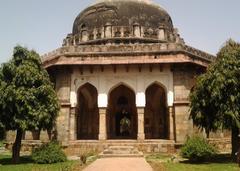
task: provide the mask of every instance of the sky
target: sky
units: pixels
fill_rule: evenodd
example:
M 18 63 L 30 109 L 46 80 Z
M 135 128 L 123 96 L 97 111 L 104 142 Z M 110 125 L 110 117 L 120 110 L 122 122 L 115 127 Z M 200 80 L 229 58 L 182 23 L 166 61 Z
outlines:
M 81 11 L 88 6 L 96 2 L 93 0 L 13 0 L 1 0 L 0 5 L 0 63 L 8 61 L 11 57 L 14 46 L 19 44 L 37 51 L 41 55 L 50 52 L 57 48 L 61 47 L 63 39 L 65 38 L 68 33 L 71 33 L 74 20 Z M 225 41 L 231 38 L 237 41 L 240 41 L 240 0 L 152 0 L 155 4 L 159 4 L 163 8 L 169 13 L 173 21 L 174 27 L 178 28 L 180 34 L 185 40 L 186 44 L 215 55 L 223 45 Z

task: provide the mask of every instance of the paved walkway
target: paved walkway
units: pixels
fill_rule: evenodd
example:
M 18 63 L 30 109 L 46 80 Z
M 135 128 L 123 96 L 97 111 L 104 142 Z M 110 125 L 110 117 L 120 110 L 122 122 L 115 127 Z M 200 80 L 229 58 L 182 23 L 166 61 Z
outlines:
M 115 157 L 117 158 L 102 158 L 98 159 L 86 168 L 84 171 L 152 171 L 152 169 L 150 165 L 146 162 L 145 158 L 126 158 L 128 157 L 123 158 L 119 158 Z

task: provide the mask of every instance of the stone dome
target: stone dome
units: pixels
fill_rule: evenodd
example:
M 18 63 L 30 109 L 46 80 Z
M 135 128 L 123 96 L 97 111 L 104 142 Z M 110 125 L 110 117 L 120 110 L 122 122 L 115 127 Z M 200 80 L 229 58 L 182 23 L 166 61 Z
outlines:
M 69 34 L 67 38 L 64 41 L 64 45 L 77 45 L 86 44 L 129 43 L 148 43 L 171 42 L 175 42 L 178 36 L 173 26 L 171 17 L 166 11 L 159 6 L 152 3 L 148 3 L 138 0 L 105 0 L 89 7 L 82 11 L 76 18 L 74 22 L 73 27 L 72 34 Z
M 172 32 L 173 26 L 171 18 L 165 10 L 158 6 L 154 4 L 149 4 L 144 2 L 134 1 L 124 1 L 118 0 L 120 1 L 107 1 L 99 3 L 89 7 L 80 13 L 75 20 L 73 27 L 73 35 L 80 33 L 82 28 L 86 28 L 89 30 L 96 28 L 100 28 L 110 24 L 113 26 L 133 26 L 134 24 L 138 24 L 145 27 L 152 29 L 157 29 L 160 27 L 164 27 Z

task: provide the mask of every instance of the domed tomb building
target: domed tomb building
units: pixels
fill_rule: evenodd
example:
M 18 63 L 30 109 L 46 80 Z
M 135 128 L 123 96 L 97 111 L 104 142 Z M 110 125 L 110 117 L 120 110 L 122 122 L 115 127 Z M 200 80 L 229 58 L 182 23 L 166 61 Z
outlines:
M 143 151 L 174 151 L 175 144 L 184 142 L 187 136 L 193 134 L 193 125 L 189 117 L 189 101 L 188 97 L 198 75 L 204 72 L 206 68 L 213 60 L 214 56 L 189 46 L 184 43 L 177 30 L 173 25 L 170 15 L 163 9 L 155 4 L 138 1 L 128 1 L 118 0 L 116 1 L 105 1 L 92 5 L 81 12 L 75 19 L 72 31 L 63 41 L 63 46 L 49 53 L 42 58 L 44 66 L 48 71 L 55 85 L 56 91 L 60 101 L 61 109 L 56 125 L 57 139 L 67 146 L 67 153 L 77 153 L 76 148 L 89 148 L 101 150 L 108 145 L 119 144 L 131 144 L 139 147 Z

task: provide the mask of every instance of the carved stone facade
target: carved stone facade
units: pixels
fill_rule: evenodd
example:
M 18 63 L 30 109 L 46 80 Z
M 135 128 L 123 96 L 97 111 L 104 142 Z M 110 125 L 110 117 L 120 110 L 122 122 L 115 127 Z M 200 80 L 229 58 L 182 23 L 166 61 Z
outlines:
M 186 45 L 173 26 L 171 18 L 166 11 L 156 5 L 137 1 L 108 1 L 96 4 L 88 8 L 78 15 L 74 23 L 73 32 L 64 39 L 62 47 L 47 54 L 42 57 L 43 65 L 48 71 L 55 85 L 61 106 L 61 110 L 56 125 L 56 137 L 66 148 L 67 154 L 75 154 L 79 150 L 86 148 L 99 151 L 112 144 L 131 144 L 146 152 L 173 152 L 179 145 L 185 141 L 186 137 L 195 133 L 192 122 L 189 118 L 189 101 L 188 96 L 195 83 L 196 77 L 205 71 L 208 65 L 214 60 L 214 56 Z

